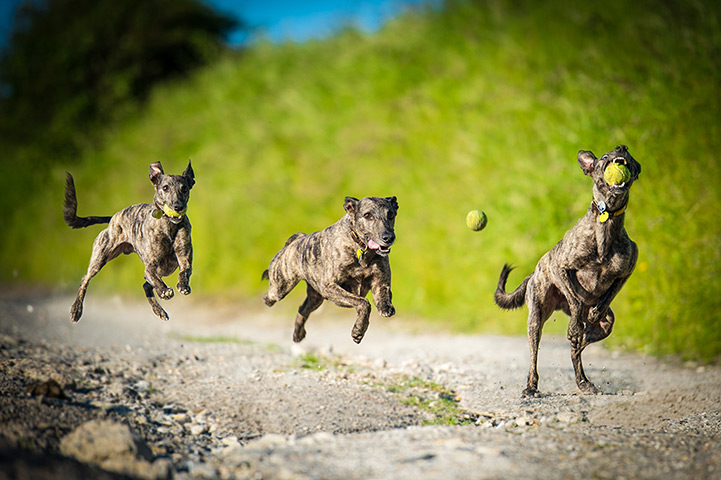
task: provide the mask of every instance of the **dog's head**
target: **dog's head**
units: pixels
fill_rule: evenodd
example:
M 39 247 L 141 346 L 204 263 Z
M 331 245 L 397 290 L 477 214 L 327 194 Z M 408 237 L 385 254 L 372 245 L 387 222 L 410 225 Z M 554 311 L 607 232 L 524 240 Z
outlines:
M 395 196 L 391 197 L 367 197 L 359 199 L 349 196 L 345 198 L 344 207 L 351 222 L 352 229 L 358 237 L 369 249 L 382 256 L 388 255 L 391 247 L 395 240 L 394 225 L 397 212 L 399 207 Z
M 582 150 L 578 152 L 578 162 L 585 174 L 591 176 L 594 182 L 593 191 L 594 198 L 597 202 L 604 201 L 612 211 L 623 207 L 628 200 L 629 191 L 632 185 L 638 178 L 641 172 L 641 165 L 631 156 L 626 145 L 621 145 L 597 159 L 593 152 Z M 603 173 L 611 163 L 618 163 L 624 165 L 630 173 L 630 178 L 626 181 L 617 185 L 607 183 Z
M 172 222 L 176 224 L 181 222 L 185 216 L 190 195 L 190 191 L 195 183 L 193 170 L 189 161 L 188 165 L 184 172 L 180 175 L 165 175 L 160 162 L 156 162 L 150 165 L 150 170 L 149 177 L 155 188 L 154 205 L 157 209 L 163 212 L 166 217 Z

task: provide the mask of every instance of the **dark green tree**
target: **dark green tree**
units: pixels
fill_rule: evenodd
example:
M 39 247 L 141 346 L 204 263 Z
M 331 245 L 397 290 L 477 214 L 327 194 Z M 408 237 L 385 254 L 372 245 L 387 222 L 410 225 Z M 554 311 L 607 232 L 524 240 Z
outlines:
M 242 26 L 239 20 L 218 12 L 199 0 L 27 0 L 18 7 L 9 43 L 0 56 L 0 126 L 3 135 L 15 142 L 42 141 L 60 149 L 74 150 L 81 139 L 86 138 L 95 127 L 112 119 L 118 108 L 130 101 L 143 101 L 155 84 L 182 75 L 207 62 L 224 49 L 227 36 L 233 30 Z

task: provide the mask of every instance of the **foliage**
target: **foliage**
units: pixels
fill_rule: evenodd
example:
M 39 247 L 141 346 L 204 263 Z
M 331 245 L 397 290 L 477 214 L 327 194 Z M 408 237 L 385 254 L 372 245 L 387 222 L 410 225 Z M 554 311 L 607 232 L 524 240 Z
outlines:
M 36 141 L 40 135 L 54 149 L 73 151 L 87 141 L 88 130 L 92 130 L 95 122 L 108 122 L 130 100 L 143 99 L 155 84 L 184 74 L 211 59 L 220 51 L 227 34 L 238 25 L 237 21 L 216 12 L 198 0 L 27 0 L 18 7 L 10 43 L 3 53 L 0 62 L 2 129 L 12 139 L 22 142 Z
M 260 40 L 241 56 L 229 55 L 180 84 L 165 85 L 153 93 L 148 109 L 109 129 L 104 147 L 85 149 L 80 164 L 74 166 L 81 215 L 103 215 L 151 198 L 146 165 L 160 159 L 168 171 L 180 171 L 191 156 L 197 179 L 189 209 L 195 248 L 193 295 L 248 299 L 259 307 L 264 286 L 259 276 L 289 234 L 320 229 L 341 218 L 343 196 L 397 195 L 400 207 L 392 255 L 394 301 L 400 318 L 423 318 L 455 330 L 523 334 L 526 311 L 500 312 L 491 300 L 503 262 L 517 264 L 508 284 L 513 288 L 589 207 L 591 184 L 576 165 L 576 151 L 589 148 L 599 155 L 623 142 L 644 167 L 633 189 L 625 226 L 641 251 L 636 271 L 613 304 L 618 320 L 609 343 L 710 361 L 721 353 L 719 320 L 721 281 L 720 164 L 716 157 L 721 148 L 721 31 L 718 8 L 709 0 L 654 2 L 590 2 L 488 0 L 484 2 L 448 1 L 444 7 L 412 10 L 373 35 L 345 30 L 326 40 L 275 45 Z M 69 231 L 59 216 L 65 167 L 57 166 L 37 189 L 28 190 L 37 169 L 28 168 L 4 188 L 3 211 L 10 214 L 9 226 L 1 232 L 0 278 L 6 281 L 51 283 L 72 291 L 86 267 L 91 242 L 99 230 Z M 95 279 L 90 292 L 122 288 L 139 294 L 143 276 L 137 259 L 118 259 Z M 488 213 L 488 226 L 478 234 L 465 228 L 465 214 L 476 207 Z M 293 311 L 304 298 L 301 286 L 274 309 Z M 30 146 L 11 160 L 29 166 L 37 157 Z M 557 313 L 547 329 L 564 334 L 567 318 Z

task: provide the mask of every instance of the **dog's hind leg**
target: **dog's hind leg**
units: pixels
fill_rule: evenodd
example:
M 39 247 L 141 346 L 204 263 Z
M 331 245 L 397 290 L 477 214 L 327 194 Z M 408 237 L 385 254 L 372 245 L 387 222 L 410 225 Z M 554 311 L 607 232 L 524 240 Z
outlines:
M 154 294 L 154 287 L 147 280 L 143 285 L 144 292 L 154 314 L 163 320 L 168 321 L 169 317 L 166 311 L 161 307 Z
M 293 341 L 297 343 L 303 340 L 306 335 L 305 324 L 310 314 L 318 308 L 320 307 L 324 300 L 322 296 L 314 289 L 309 284 L 307 287 L 307 294 L 306 298 L 300 307 L 295 321 L 293 337 Z
M 551 312 L 544 311 L 542 299 L 547 295 L 536 292 L 536 286 L 533 282 L 529 282 L 526 298 L 529 310 L 527 326 L 530 355 L 530 363 L 526 389 L 522 391 L 522 397 L 531 397 L 539 395 L 538 386 L 539 377 L 537 368 L 538 358 L 538 352 L 544 324 L 548 319 Z
M 268 292 L 263 296 L 263 300 L 266 305 L 270 307 L 287 296 L 295 287 L 300 281 L 299 277 L 288 278 L 278 271 L 271 264 L 271 268 L 267 271 L 267 275 L 269 282 Z
M 70 317 L 73 322 L 77 322 L 81 318 L 83 311 L 83 303 L 90 280 L 101 270 L 106 263 L 115 258 L 122 252 L 122 248 L 118 247 L 113 249 L 111 243 L 110 236 L 106 228 L 96 238 L 94 242 L 87 273 L 83 277 L 75 300 L 70 311 Z

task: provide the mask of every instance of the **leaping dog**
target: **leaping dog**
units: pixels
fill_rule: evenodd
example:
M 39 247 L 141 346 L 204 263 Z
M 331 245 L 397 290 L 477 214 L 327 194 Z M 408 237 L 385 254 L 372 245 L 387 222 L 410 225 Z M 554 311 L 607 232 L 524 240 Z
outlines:
M 546 253 L 539 261 L 533 273 L 525 278 L 519 287 L 511 293 L 506 293 L 505 286 L 511 267 L 506 264 L 502 270 L 495 295 L 496 304 L 505 309 L 516 309 L 527 303 L 529 311 L 527 327 L 531 357 L 527 386 L 523 392 L 524 397 L 538 395 L 537 355 L 543 326 L 554 311 L 561 310 L 571 316 L 567 336 L 571 346 L 571 357 L 578 388 L 585 393 L 598 393 L 598 389 L 587 378 L 583 369 L 581 354 L 585 347 L 609 336 L 616 318 L 610 305 L 634 270 L 638 255 L 637 246 L 628 236 L 623 224 L 631 187 L 641 173 L 641 166 L 631 155 L 624 144 L 597 159 L 591 151 L 578 151 L 578 162 L 584 173 L 593 179 L 593 199 L 586 213 L 552 250 Z M 604 174 L 609 165 L 616 169 L 626 168 L 628 177 L 609 184 Z
M 149 177 L 155 189 L 153 204 L 138 204 L 127 207 L 111 217 L 78 217 L 76 192 L 72 174 L 67 174 L 63 212 L 65 221 L 71 228 L 81 228 L 96 224 L 110 223 L 95 239 L 87 274 L 83 276 L 77 297 L 71 308 L 71 320 L 76 323 L 82 315 L 84 298 L 90 281 L 106 263 L 123 254 L 137 253 L 145 267 L 143 289 L 154 314 L 164 320 L 168 320 L 168 315 L 155 298 L 154 291 L 164 300 L 172 298 L 175 292 L 163 282 L 162 277 L 167 276 L 180 267 L 177 288 L 180 293 L 187 295 L 191 293 L 189 282 L 192 269 L 191 225 L 186 215 L 190 192 L 195 182 L 193 170 L 190 163 L 181 175 L 165 175 L 160 161 L 150 165 Z

